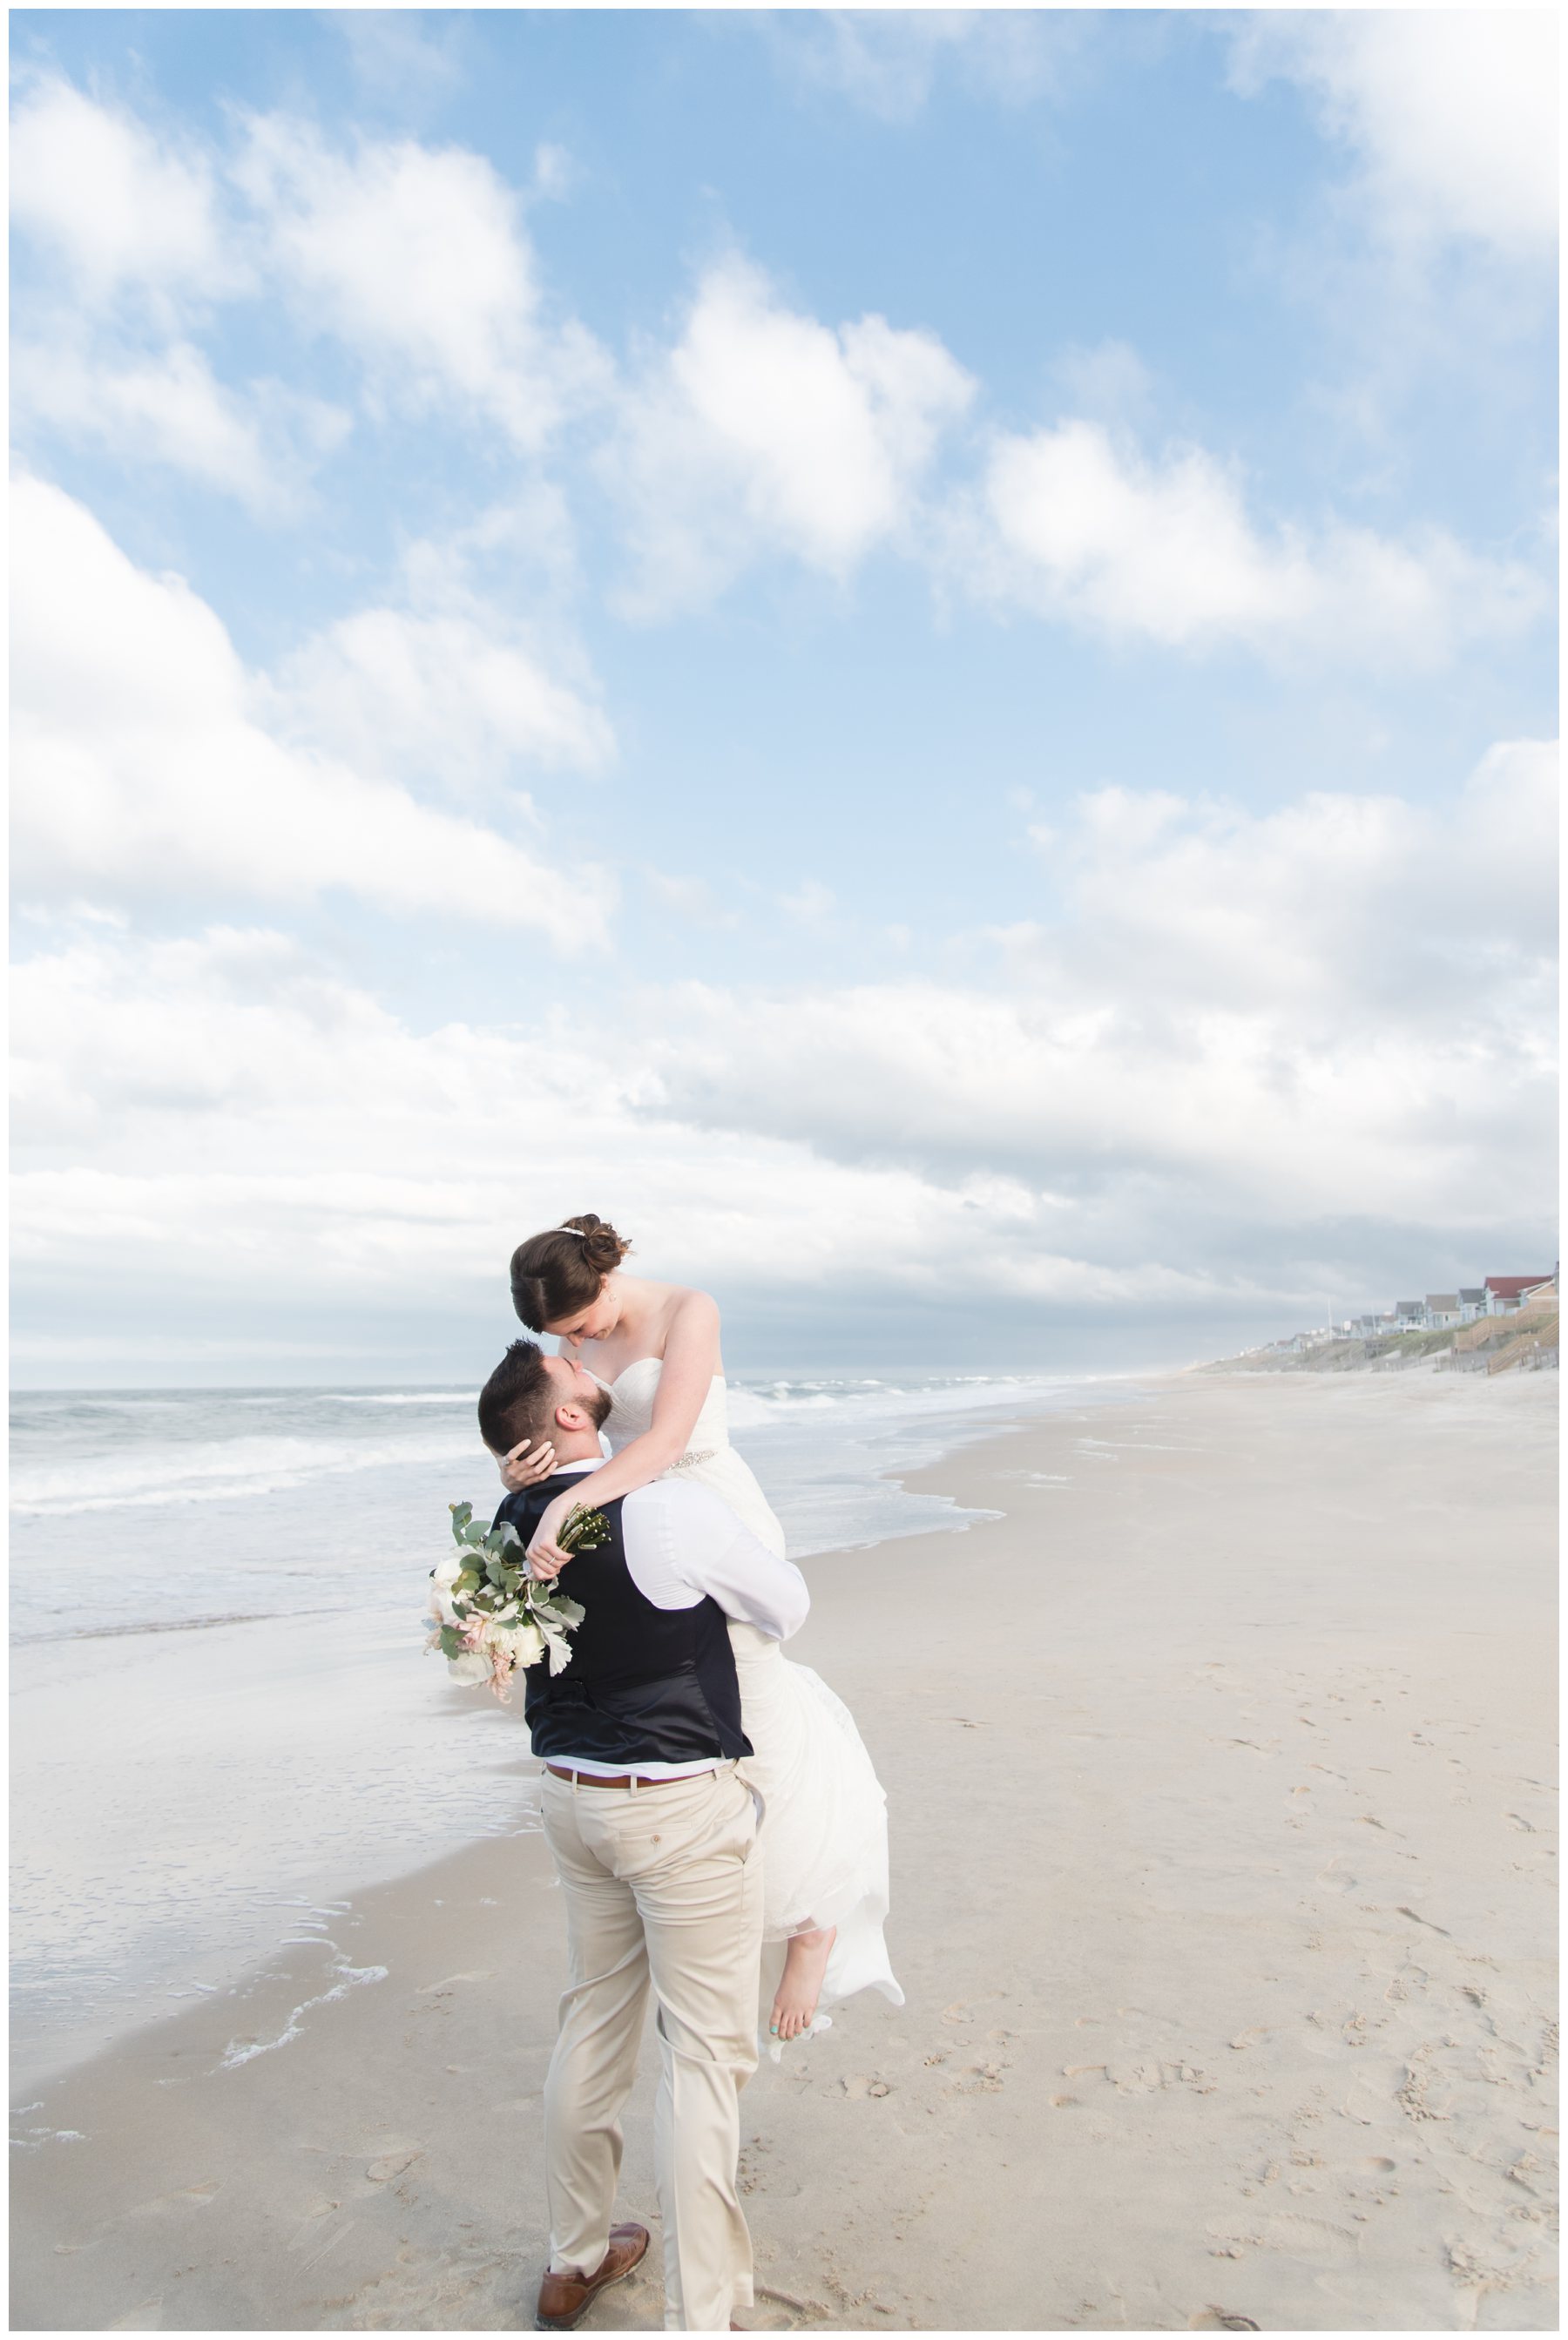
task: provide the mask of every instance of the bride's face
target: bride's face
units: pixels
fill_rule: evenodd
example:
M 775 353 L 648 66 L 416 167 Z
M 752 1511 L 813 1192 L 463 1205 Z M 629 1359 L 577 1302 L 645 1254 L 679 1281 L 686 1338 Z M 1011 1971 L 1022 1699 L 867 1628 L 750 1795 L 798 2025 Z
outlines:
M 620 1320 L 620 1304 L 614 1275 L 608 1275 L 602 1281 L 599 1295 L 591 1304 L 568 1317 L 546 1324 L 542 1330 L 574 1348 L 581 1343 L 603 1341 L 614 1330 Z

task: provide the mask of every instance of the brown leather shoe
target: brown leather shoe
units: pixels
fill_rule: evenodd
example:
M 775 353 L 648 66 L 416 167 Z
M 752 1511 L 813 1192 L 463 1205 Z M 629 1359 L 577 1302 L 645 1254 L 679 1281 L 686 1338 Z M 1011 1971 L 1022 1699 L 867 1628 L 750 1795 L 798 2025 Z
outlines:
M 540 2331 L 569 2331 L 576 2328 L 597 2293 L 629 2276 L 644 2256 L 650 2243 L 649 2231 L 640 2224 L 629 2222 L 611 2227 L 606 2256 L 593 2275 L 586 2276 L 570 2273 L 546 2273 L 541 2281 L 534 2326 Z

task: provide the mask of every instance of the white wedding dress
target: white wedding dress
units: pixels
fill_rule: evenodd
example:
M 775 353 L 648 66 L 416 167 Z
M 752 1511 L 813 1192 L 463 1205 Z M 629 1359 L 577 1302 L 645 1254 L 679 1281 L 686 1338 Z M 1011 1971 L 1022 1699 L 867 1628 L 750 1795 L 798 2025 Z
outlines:
M 764 1935 L 773 1944 L 814 1927 L 838 1929 L 819 2002 L 823 2008 L 870 1987 L 901 2006 L 904 1996 L 892 1973 L 882 1933 L 889 1905 L 886 1797 L 849 1710 L 811 1669 L 785 1659 L 779 1643 L 752 1626 L 732 1620 L 729 1628 L 738 1671 L 745 1729 L 755 1752 L 739 1769 L 763 1802 Z M 676 1472 L 715 1492 L 764 1545 L 785 1557 L 784 1532 L 750 1469 L 729 1442 L 726 1382 L 716 1375 Z M 604 1432 L 614 1452 L 650 1428 L 662 1361 L 645 1357 L 628 1366 L 607 1388 L 613 1401 Z M 767 1986 L 769 1998 L 783 1960 L 779 1953 Z

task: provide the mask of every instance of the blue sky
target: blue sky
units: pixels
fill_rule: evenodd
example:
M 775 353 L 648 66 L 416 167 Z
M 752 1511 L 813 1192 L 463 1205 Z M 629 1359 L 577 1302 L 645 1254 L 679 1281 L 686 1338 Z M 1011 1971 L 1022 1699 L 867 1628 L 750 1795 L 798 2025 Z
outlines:
M 22 12 L 14 21 L 18 574 L 19 1357 L 32 1381 L 463 1373 L 506 1329 L 501 1265 L 517 1235 L 568 1209 L 600 1208 L 638 1235 L 640 1264 L 718 1290 L 739 1363 L 1138 1363 L 1550 1259 L 1554 157 L 1549 15 L 298 13 Z

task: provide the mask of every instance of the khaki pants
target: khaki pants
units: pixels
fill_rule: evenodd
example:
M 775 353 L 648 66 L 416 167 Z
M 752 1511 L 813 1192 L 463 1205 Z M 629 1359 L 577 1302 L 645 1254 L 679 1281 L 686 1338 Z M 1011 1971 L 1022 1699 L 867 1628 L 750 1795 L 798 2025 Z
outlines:
M 738 2196 L 739 2092 L 757 2067 L 757 1996 L 763 1902 L 755 1804 L 730 1764 L 714 1772 L 634 1790 L 581 1786 L 544 1773 L 542 1820 L 566 1899 L 570 1978 L 545 2089 L 545 2140 L 551 2270 L 593 2273 L 605 2255 L 621 2154 L 620 2111 L 632 2084 L 650 1983 L 655 1994 L 661 2067 L 655 2117 L 656 2178 L 664 2237 L 667 2329 L 727 2331 L 733 2308 L 752 2304 L 750 2241 Z

